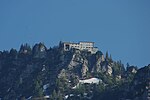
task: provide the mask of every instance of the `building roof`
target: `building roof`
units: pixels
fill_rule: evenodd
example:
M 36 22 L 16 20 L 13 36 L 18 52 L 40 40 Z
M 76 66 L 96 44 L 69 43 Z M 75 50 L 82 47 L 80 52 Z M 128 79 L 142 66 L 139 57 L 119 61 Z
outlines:
M 93 43 L 95 42 L 87 41 L 81 41 L 78 43 Z
M 72 42 L 61 42 L 64 43 L 69 44 L 73 44 L 86 43 L 93 43 L 95 42 L 85 41 L 79 41 L 78 43 Z
M 70 44 L 72 42 L 61 42 L 64 43 Z

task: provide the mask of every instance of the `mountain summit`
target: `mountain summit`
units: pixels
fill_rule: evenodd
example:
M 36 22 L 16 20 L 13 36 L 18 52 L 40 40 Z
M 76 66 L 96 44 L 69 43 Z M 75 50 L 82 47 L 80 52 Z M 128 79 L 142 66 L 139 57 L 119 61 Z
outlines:
M 35 44 L 31 49 L 31 45 L 25 44 L 21 45 L 20 50 L 12 49 L 9 51 L 0 51 L 0 96 L 1 100 L 128 100 L 149 100 L 150 95 L 149 94 L 149 73 L 150 65 L 139 69 L 135 66 L 130 66 L 129 63 L 126 69 L 120 61 L 114 61 L 107 51 L 105 56 L 98 48 L 94 46 L 94 42 L 81 42 L 77 43 L 65 42 L 60 42 L 59 45 L 52 48 L 48 48 L 42 43 Z

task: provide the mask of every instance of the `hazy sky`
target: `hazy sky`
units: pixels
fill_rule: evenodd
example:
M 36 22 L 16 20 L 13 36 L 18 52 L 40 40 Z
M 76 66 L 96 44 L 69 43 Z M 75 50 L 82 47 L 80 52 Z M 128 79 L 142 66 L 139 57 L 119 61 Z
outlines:
M 74 42 L 83 41 L 94 41 L 96 46 L 104 53 L 107 51 L 111 54 L 114 60 L 122 60 L 122 62 L 126 64 L 128 61 L 130 65 L 136 65 L 141 67 L 146 65 L 150 63 L 150 0 L 0 0 L 0 50 L 9 50 L 10 48 L 14 48 L 18 49 L 22 43 L 28 43 L 32 45 L 39 42 L 44 42 L 48 48 L 53 46 L 58 45 L 59 41 L 70 41 Z

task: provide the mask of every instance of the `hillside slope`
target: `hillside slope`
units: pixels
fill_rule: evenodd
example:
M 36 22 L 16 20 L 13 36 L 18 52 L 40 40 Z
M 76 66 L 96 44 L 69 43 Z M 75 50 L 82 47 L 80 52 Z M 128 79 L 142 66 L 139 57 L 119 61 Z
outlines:
M 22 45 L 21 46 L 19 51 L 12 49 L 10 51 L 6 51 L 0 52 L 0 98 L 3 100 L 17 100 L 15 99 L 22 100 L 26 99 L 28 100 L 37 99 L 41 100 L 45 99 L 56 100 L 65 100 L 63 99 L 70 100 L 100 100 L 98 99 L 107 100 L 114 100 L 127 99 L 127 98 L 132 100 L 136 98 L 136 100 L 142 100 L 141 98 L 147 97 L 146 92 L 147 81 L 147 77 L 142 77 L 148 75 L 149 66 L 145 68 L 139 70 L 134 66 L 129 66 L 126 70 L 121 61 L 113 61 L 111 57 L 107 53 L 105 58 L 104 54 L 100 51 L 94 54 L 87 51 L 82 51 L 77 49 L 73 49 L 68 51 L 64 51 L 62 47 L 58 46 L 51 48 L 47 49 L 43 43 L 35 44 L 32 49 L 28 44 Z M 133 95 L 131 95 L 131 91 L 133 91 Z M 140 87 L 140 90 L 136 90 Z

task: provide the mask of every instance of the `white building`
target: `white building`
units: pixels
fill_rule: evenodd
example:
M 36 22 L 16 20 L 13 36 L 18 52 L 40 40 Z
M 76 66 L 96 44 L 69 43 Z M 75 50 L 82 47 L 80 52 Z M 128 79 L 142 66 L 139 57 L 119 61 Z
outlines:
M 82 42 L 76 43 L 66 42 L 61 43 L 63 44 L 63 47 L 65 51 L 70 51 L 68 50 L 74 49 L 85 50 L 90 52 L 94 54 L 95 53 L 99 50 L 98 49 L 97 47 L 94 47 L 94 42 Z

